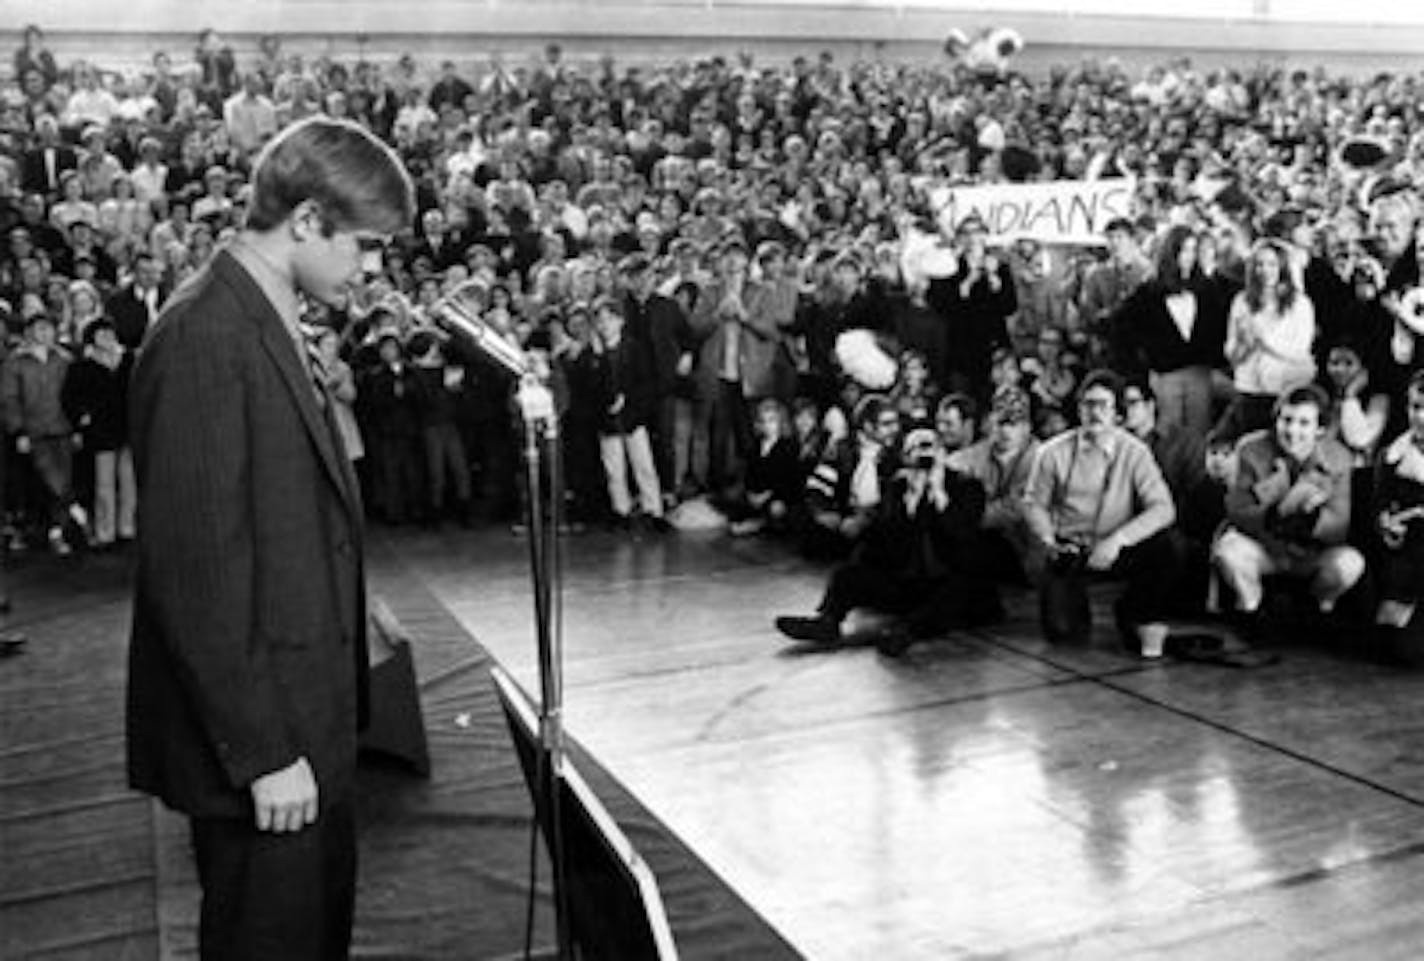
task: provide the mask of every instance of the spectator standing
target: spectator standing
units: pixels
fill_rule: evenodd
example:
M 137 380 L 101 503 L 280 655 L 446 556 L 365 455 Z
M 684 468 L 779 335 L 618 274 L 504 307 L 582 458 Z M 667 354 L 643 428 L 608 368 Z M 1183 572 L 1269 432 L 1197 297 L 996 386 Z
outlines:
M 34 126 L 33 145 L 23 153 L 21 160 L 21 189 L 29 193 L 53 195 L 63 187 L 62 178 L 66 171 L 74 171 L 78 165 L 78 155 L 74 148 L 61 142 L 58 121 L 51 114 L 44 114 L 37 118 Z
M 457 413 L 464 388 L 465 368 L 447 365 L 440 340 L 427 330 L 413 334 L 410 343 L 415 404 L 424 453 L 428 488 L 427 516 L 435 524 L 450 511 L 463 522 L 469 522 L 471 493 L 470 464 L 457 423 Z M 454 495 L 452 503 L 446 500 L 447 482 Z
M 1227 308 L 1215 294 L 1216 288 L 1202 281 L 1198 267 L 1199 237 L 1190 227 L 1179 225 L 1170 228 L 1159 244 L 1154 274 L 1124 301 L 1109 322 L 1115 341 L 1114 355 L 1120 371 L 1130 376 L 1148 374 L 1157 400 L 1159 422 L 1203 435 L 1212 425 L 1212 372 L 1223 363 L 1222 353 L 1227 334 Z
M 119 341 L 128 350 L 137 349 L 142 343 L 144 336 L 156 319 L 165 296 L 162 286 L 162 265 L 155 256 L 146 252 L 140 252 L 135 257 L 132 281 L 111 295 L 106 305 L 107 314 L 113 321 Z
M 651 439 L 664 495 L 675 496 L 689 479 L 687 457 L 677 458 L 677 437 L 691 434 L 693 413 L 691 377 L 695 356 L 696 341 L 689 318 L 676 301 L 657 292 L 652 262 L 646 255 L 634 253 L 618 264 L 627 291 L 624 306 L 627 337 L 646 354 L 644 362 L 653 375 L 654 415 L 651 425 Z
M 424 516 L 421 507 L 425 491 L 422 482 L 423 451 L 416 394 L 415 377 L 400 339 L 393 331 L 378 334 L 378 362 L 366 375 L 360 389 L 366 414 L 372 461 L 373 505 L 389 524 L 403 524 L 413 517 Z
M 1113 338 L 1110 320 L 1122 304 L 1148 278 L 1150 266 L 1137 245 L 1133 224 L 1125 218 L 1117 217 L 1108 222 L 1104 232 L 1108 250 L 1106 260 L 1091 266 L 1084 277 L 1078 303 L 1079 315 L 1090 339 L 1090 353 L 1097 362 L 1109 361 L 1110 344 Z
M 228 98 L 223 104 L 222 111 L 223 121 L 233 147 L 245 155 L 254 154 L 278 129 L 275 105 L 265 94 L 261 72 L 251 71 L 243 77 L 241 91 Z
M 1236 396 L 1213 430 L 1224 438 L 1235 438 L 1271 425 L 1277 398 L 1290 388 L 1314 381 L 1317 372 L 1313 352 L 1316 328 L 1313 304 L 1297 284 L 1284 244 L 1269 239 L 1258 244 L 1249 262 L 1245 289 L 1236 296 L 1231 308 L 1225 345 L 1226 358 L 1232 366 Z
M 94 491 L 92 545 L 102 549 L 135 537 L 136 490 L 132 451 L 129 443 L 127 409 L 133 355 L 119 342 L 113 324 L 100 318 L 83 329 L 83 356 L 69 368 L 63 391 L 64 409 L 80 436 L 84 453 L 93 459 Z
M 15 437 L 15 449 L 21 456 L 28 457 L 38 484 L 38 514 L 52 549 L 59 554 L 71 553 L 65 531 L 75 525 L 82 528 L 88 524 L 87 512 L 76 502 L 73 489 L 74 428 L 63 407 L 63 387 L 73 358 L 56 343 L 56 326 L 48 315 L 39 311 L 26 320 L 24 343 L 8 357 L 0 374 L 0 395 L 7 432 Z
M 1015 288 L 1009 266 L 987 248 L 987 231 L 983 221 L 968 217 L 957 229 L 956 238 L 961 250 L 959 268 L 952 277 L 932 280 L 928 295 L 929 303 L 946 319 L 950 373 L 943 387 L 950 391 L 965 391 L 983 403 L 990 393 L 990 360 L 995 348 L 1011 346 L 1006 319 L 1018 309 Z
M 628 469 L 631 465 L 644 523 L 659 532 L 669 529 L 663 514 L 662 494 L 646 426 L 652 416 L 652 374 L 647 368 L 647 354 L 623 336 L 625 323 L 621 306 L 609 297 L 595 303 L 594 311 L 597 336 L 594 352 L 600 390 L 599 407 L 603 417 L 599 428 L 601 457 L 608 486 L 608 494 L 615 521 L 624 529 L 632 529 L 632 497 L 629 487 Z
M 63 125 L 78 130 L 94 124 L 105 130 L 117 114 L 119 106 L 116 98 L 100 85 L 100 78 L 93 66 L 81 61 L 75 64 L 73 70 L 76 86 L 66 102 L 62 119 Z
M 16 50 L 13 60 L 15 78 L 22 79 L 32 72 L 38 75 L 43 85 L 43 89 L 47 90 L 55 84 L 59 78 L 59 70 L 53 55 L 46 45 L 42 29 L 33 23 L 24 28 L 21 46 Z

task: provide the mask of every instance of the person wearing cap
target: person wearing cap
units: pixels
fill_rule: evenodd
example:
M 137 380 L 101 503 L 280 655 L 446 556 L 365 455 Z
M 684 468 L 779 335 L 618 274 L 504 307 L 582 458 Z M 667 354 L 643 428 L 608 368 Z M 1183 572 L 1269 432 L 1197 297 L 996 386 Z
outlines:
M 131 386 L 130 423 L 139 493 L 138 561 L 129 652 L 127 735 L 129 783 L 187 817 L 202 895 L 198 931 L 200 957 L 207 959 L 344 958 L 349 952 L 356 889 L 355 786 L 357 739 L 367 715 L 369 687 L 362 503 L 356 477 L 331 417 L 329 399 L 300 325 L 301 297 L 340 307 L 362 272 L 363 253 L 410 227 L 415 189 L 395 152 L 355 123 L 314 117 L 288 127 L 267 144 L 254 165 L 252 205 L 243 232 L 216 252 L 165 306 L 136 360 Z
M 73 425 L 63 406 L 63 388 L 73 358 L 56 342 L 57 326 L 51 317 L 40 309 L 26 317 L 23 343 L 6 360 L 0 372 L 0 406 L 7 433 L 13 436 L 15 451 L 29 460 L 43 499 L 39 509 L 51 547 L 59 554 L 70 553 L 69 537 L 88 522 L 87 514 L 75 499 L 73 486 L 75 441 Z
M 984 567 L 995 581 L 1026 583 L 1041 566 L 1042 552 L 1038 551 L 1027 522 L 1024 497 L 1030 473 L 1039 445 L 1032 432 L 1030 397 L 1022 388 L 1006 387 L 996 391 L 991 403 L 986 437 L 950 454 L 948 463 L 951 468 L 977 480 L 984 487 L 986 502 L 980 529 L 980 549 L 976 554 L 983 559 Z
M 987 229 L 982 220 L 972 216 L 963 220 L 956 230 L 956 243 L 960 251 L 960 266 L 952 277 L 932 280 L 927 295 L 928 303 L 946 319 L 948 344 L 947 349 L 950 371 L 944 387 L 951 390 L 965 390 L 982 401 L 988 396 L 990 387 L 989 371 L 992 352 L 997 347 L 1011 345 L 1006 319 L 1018 309 L 1015 288 L 1008 264 L 988 247 Z
M 968 626 L 972 620 L 971 572 L 977 562 L 973 549 L 985 506 L 984 489 L 973 479 L 953 469 L 933 430 L 921 428 L 907 432 L 900 448 L 900 467 L 885 489 L 850 559 L 834 570 L 813 616 L 783 616 L 775 619 L 776 630 L 792 640 L 829 646 L 843 642 L 842 624 L 853 610 L 864 608 L 896 617 L 891 626 L 874 638 L 878 650 L 886 656 L 901 657 L 912 643 L 933 638 L 948 630 Z
M 1148 446 L 1121 427 L 1123 379 L 1111 371 L 1097 370 L 1086 375 L 1078 391 L 1079 427 L 1044 442 L 1034 460 L 1024 494 L 1025 518 L 1035 541 L 1033 550 L 1045 552 L 1047 568 L 1039 583 L 1045 606 L 1058 573 L 1127 579 L 1127 587 L 1114 608 L 1124 647 L 1147 658 L 1161 657 L 1168 633 L 1164 618 L 1178 560 L 1168 533 L 1177 516 L 1170 490 Z

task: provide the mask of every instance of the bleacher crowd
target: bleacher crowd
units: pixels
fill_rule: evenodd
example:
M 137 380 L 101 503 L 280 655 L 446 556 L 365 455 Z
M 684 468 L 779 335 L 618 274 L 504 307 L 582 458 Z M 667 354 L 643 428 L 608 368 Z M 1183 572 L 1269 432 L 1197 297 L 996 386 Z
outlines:
M 0 378 L 8 548 L 105 549 L 135 536 L 134 480 L 124 418 L 127 370 L 166 298 L 242 225 L 253 156 L 283 124 L 319 112 L 365 124 L 398 150 L 419 190 L 416 228 L 374 256 L 343 311 L 313 306 L 305 319 L 372 514 L 386 523 L 518 522 L 518 437 L 507 375 L 440 329 L 433 306 L 457 288 L 490 327 L 528 351 L 552 386 L 560 412 L 571 521 L 660 534 L 701 514 L 725 518 L 733 535 L 773 534 L 816 557 L 852 558 L 928 444 L 952 475 L 978 481 L 973 540 L 997 578 L 1040 580 L 1078 536 L 1096 571 L 1146 556 L 1190 575 L 1151 586 L 1130 570 L 1128 623 L 1227 603 L 1257 617 L 1274 576 L 1300 581 L 1317 617 L 1378 622 L 1405 653 L 1424 570 L 1424 307 L 1418 242 L 1424 151 L 1418 77 L 1386 74 L 1356 78 L 1267 67 L 1204 71 L 1177 59 L 1135 77 L 1113 61 L 1086 60 L 1034 81 L 1000 63 L 839 64 L 827 53 L 769 67 L 744 54 L 648 67 L 568 61 L 553 43 L 528 63 L 309 58 L 265 37 L 255 58 L 238 57 L 210 30 L 184 58 L 161 52 L 137 76 L 53 57 L 39 28 L 27 28 L 0 101 L 0 291 L 7 335 Z M 981 217 L 948 218 L 938 200 L 946 187 L 1132 177 L 1133 213 L 1106 223 L 1093 246 L 996 235 Z M 906 504 L 949 496 L 937 485 L 908 494 Z

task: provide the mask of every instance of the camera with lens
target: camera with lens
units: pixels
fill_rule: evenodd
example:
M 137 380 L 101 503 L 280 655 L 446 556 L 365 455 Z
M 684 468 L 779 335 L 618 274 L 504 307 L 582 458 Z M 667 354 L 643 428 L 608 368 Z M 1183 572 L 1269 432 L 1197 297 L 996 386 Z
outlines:
M 1091 553 L 1091 548 L 1087 543 L 1074 539 L 1057 540 L 1053 548 L 1049 563 L 1053 572 L 1060 575 L 1079 573 L 1086 569 L 1088 557 Z
M 925 471 L 933 469 L 938 459 L 938 439 L 933 431 L 923 428 L 917 428 L 909 433 L 902 447 L 901 462 L 906 470 Z

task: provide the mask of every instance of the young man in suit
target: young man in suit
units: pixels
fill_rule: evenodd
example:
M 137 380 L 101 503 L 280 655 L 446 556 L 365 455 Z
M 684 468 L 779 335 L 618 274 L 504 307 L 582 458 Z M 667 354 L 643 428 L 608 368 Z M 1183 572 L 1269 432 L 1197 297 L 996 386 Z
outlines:
M 132 436 L 139 485 L 139 556 L 129 661 L 128 746 L 130 784 L 188 815 L 203 897 L 199 944 L 203 959 L 345 959 L 349 952 L 355 889 L 354 783 L 358 728 L 366 714 L 367 661 L 360 494 L 330 414 L 332 401 L 314 375 L 298 323 L 299 295 L 338 305 L 360 272 L 364 254 L 406 227 L 413 213 L 412 184 L 393 152 L 355 124 L 317 116 L 291 126 L 271 141 L 257 159 L 246 228 L 170 299 L 144 344 L 131 385 Z

